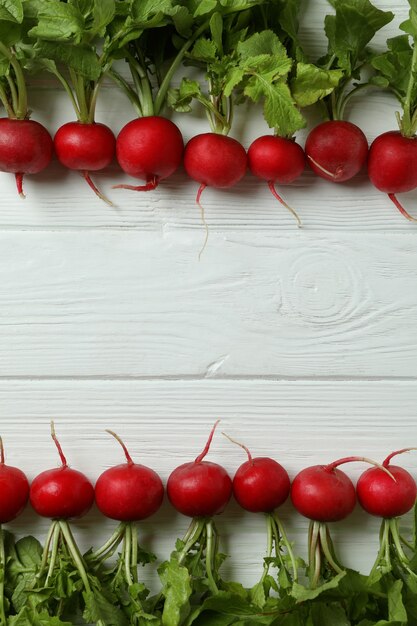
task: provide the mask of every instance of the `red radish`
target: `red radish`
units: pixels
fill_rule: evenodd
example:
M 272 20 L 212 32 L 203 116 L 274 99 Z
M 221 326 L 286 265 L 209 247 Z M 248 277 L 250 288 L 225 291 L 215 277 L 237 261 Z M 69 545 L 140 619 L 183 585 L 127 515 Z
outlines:
M 242 448 L 248 456 L 248 460 L 241 465 L 236 472 L 233 481 L 233 493 L 236 500 L 243 509 L 256 513 L 266 513 L 267 535 L 267 553 L 262 576 L 259 583 L 262 587 L 269 572 L 271 559 L 274 547 L 276 557 L 280 563 L 280 567 L 286 571 L 293 581 L 297 581 L 297 565 L 291 545 L 287 538 L 283 525 L 274 511 L 286 501 L 290 491 L 290 481 L 287 471 L 277 462 L 273 459 L 268 457 L 259 457 L 253 458 L 249 450 L 245 445 L 240 443 L 223 433 L 229 440 Z M 287 566 L 282 557 L 285 550 L 292 563 L 292 572 L 289 572 Z
M 290 480 L 287 472 L 278 462 L 271 458 L 267 457 L 257 457 L 253 458 L 248 448 L 242 444 L 235 441 L 226 435 L 233 443 L 236 443 L 245 450 L 248 456 L 248 460 L 241 465 L 236 472 L 233 481 L 233 495 L 240 506 L 246 510 L 253 512 L 257 512 L 270 513 L 285 502 L 290 492 Z
M 382 134 L 373 141 L 370 148 L 368 162 L 368 176 L 372 183 L 378 190 L 385 192 L 404 217 L 411 221 L 417 221 L 404 208 L 397 199 L 395 194 L 411 191 L 417 187 L 417 138 L 402 135 L 400 131 L 390 131 Z
M 360 128 L 351 122 L 338 120 L 331 120 L 322 123 L 315 127 L 308 135 L 305 146 L 305 153 L 310 166 L 315 173 L 325 179 L 338 183 L 347 181 L 357 174 L 365 165 L 368 154 L 368 143 L 366 137 Z
M 45 169 L 51 161 L 53 152 L 53 142 L 51 136 L 44 126 L 35 121 L 27 119 L 18 119 L 0 118 L 0 171 L 14 173 L 19 196 L 24 197 L 23 188 L 23 175 L 28 174 L 35 174 Z
M 231 498 L 232 492 L 232 481 L 224 468 L 217 464 L 203 460 L 208 453 L 213 436 L 219 421 L 218 419 L 212 429 L 206 444 L 200 455 L 192 462 L 186 463 L 176 468 L 169 477 L 167 485 L 167 492 L 169 500 L 176 510 L 183 514 L 193 518 L 183 541 L 183 547 L 178 553 L 177 557 L 179 564 L 183 563 L 187 555 L 197 547 L 199 561 L 203 557 L 209 588 L 214 595 L 219 592 L 217 568 L 218 537 L 214 522 L 211 517 L 222 512 Z
M 392 452 L 383 462 L 381 468 L 371 468 L 361 475 L 357 484 L 357 492 L 358 500 L 363 509 L 372 515 L 383 517 L 380 532 L 380 545 L 377 557 L 368 579 L 372 581 L 379 569 L 384 573 L 392 569 L 391 559 L 393 555 L 412 579 L 416 580 L 416 574 L 410 566 L 410 559 L 403 549 L 411 546 L 404 541 L 399 529 L 399 517 L 412 509 L 416 501 L 417 493 L 416 483 L 411 474 L 401 467 L 390 463 L 393 457 L 417 448 L 406 448 Z M 387 475 L 388 470 L 391 477 Z
M 356 495 L 354 485 L 348 476 L 337 467 L 342 464 L 355 461 L 364 461 L 381 468 L 377 463 L 364 457 L 353 456 L 340 459 L 327 465 L 317 465 L 306 468 L 297 474 L 291 485 L 291 498 L 294 506 L 300 514 L 310 519 L 308 548 L 309 552 L 309 572 L 310 584 L 313 589 L 319 582 L 325 562 L 336 572 L 340 574 L 344 571 L 335 554 L 327 523 L 343 520 L 350 515 L 356 505 Z M 390 476 L 389 471 L 385 468 L 381 469 Z
M 282 184 L 288 184 L 294 181 L 301 175 L 305 168 L 306 161 L 305 154 L 301 146 L 291 139 L 274 135 L 264 135 L 254 140 L 250 146 L 247 153 L 249 169 L 256 176 L 266 181 L 271 192 L 277 200 L 287 208 L 295 217 L 299 226 L 301 226 L 301 222 L 297 214 L 281 197 L 277 192 L 275 187 L 275 183 Z
M 111 431 L 107 431 L 119 442 L 123 449 L 127 462 L 110 468 L 103 472 L 98 479 L 95 486 L 95 498 L 97 507 L 107 517 L 121 521 L 137 521 L 145 519 L 155 513 L 160 507 L 163 501 L 164 489 L 162 482 L 157 473 L 148 467 L 134 463 L 125 445 L 119 437 Z
M 52 422 L 51 427 L 51 436 L 57 448 L 61 461 L 61 467 L 47 470 L 36 476 L 31 485 L 30 492 L 30 501 L 33 508 L 39 515 L 53 519 L 60 519 L 65 520 L 82 517 L 90 510 L 94 501 L 94 487 L 84 474 L 76 470 L 69 468 L 56 434 Z
M 11 521 L 18 517 L 25 507 L 29 497 L 29 484 L 26 475 L 20 469 L 5 464 L 5 458 L 2 438 L 0 436 L 0 525 Z
M 112 204 L 95 186 L 90 176 L 90 171 L 99 171 L 110 165 L 114 158 L 116 142 L 115 136 L 109 127 L 100 123 L 82 123 L 78 121 L 73 121 L 65 124 L 59 128 L 54 137 L 54 146 L 58 160 L 69 169 L 81 171 L 86 181 L 96 194 L 108 204 Z
M 347 475 L 337 468 L 338 462 L 326 466 L 318 465 L 307 468 L 298 473 L 292 482 L 291 491 L 291 497 L 294 507 L 304 516 L 315 521 L 326 522 L 340 521 L 348 516 L 354 509 L 356 502 L 356 497 L 354 485 Z M 340 463 L 348 462 L 343 458 Z M 353 458 L 351 460 L 358 460 Z
M 411 450 L 413 448 L 406 448 L 392 453 L 386 458 L 382 464 L 384 468 L 388 469 L 394 480 L 382 470 L 376 467 L 368 469 L 359 478 L 356 489 L 358 500 L 363 509 L 372 515 L 387 518 L 393 518 L 403 515 L 413 508 L 417 497 L 417 486 L 415 481 L 409 472 L 399 466 L 390 464 L 391 459 L 395 456 Z
M 218 464 L 202 460 L 207 456 L 217 423 L 217 421 L 210 434 L 209 438 L 203 451 L 194 461 L 183 464 L 175 469 L 169 477 L 167 485 L 167 495 L 175 509 L 184 515 L 192 517 L 209 517 L 219 514 L 224 510 L 232 495 L 232 482 L 226 470 Z
M 211 132 L 198 135 L 189 140 L 185 148 L 184 157 L 184 166 L 187 173 L 190 177 L 200 183 L 200 187 L 198 191 L 197 202 L 199 202 L 202 191 L 208 186 L 219 188 L 228 188 L 237 184 L 245 175 L 247 167 L 247 154 L 242 145 L 236 140 L 225 135 Z
M 139 186 L 123 185 L 115 185 L 114 188 L 120 188 L 138 191 L 147 191 L 155 189 L 161 180 L 167 178 L 177 170 L 181 162 L 184 149 L 182 134 L 176 125 L 168 119 L 154 115 L 133 119 L 123 127 L 118 135 L 116 145 L 116 154 L 119 165 L 126 173 L 136 178 L 143 179 L 147 183 Z
M 150 517 L 159 509 L 162 503 L 164 494 L 164 487 L 158 474 L 148 467 L 134 463 L 123 441 L 111 430 L 106 431 L 113 436 L 122 447 L 126 458 L 126 463 L 111 467 L 103 472 L 98 479 L 95 488 L 96 503 L 99 509 L 105 516 L 121 522 L 109 540 L 99 549 L 87 557 L 88 562 L 99 564 L 114 554 L 120 544 L 123 543 L 119 559 L 121 575 L 125 577 L 128 587 L 138 582 L 138 532 L 135 522 Z

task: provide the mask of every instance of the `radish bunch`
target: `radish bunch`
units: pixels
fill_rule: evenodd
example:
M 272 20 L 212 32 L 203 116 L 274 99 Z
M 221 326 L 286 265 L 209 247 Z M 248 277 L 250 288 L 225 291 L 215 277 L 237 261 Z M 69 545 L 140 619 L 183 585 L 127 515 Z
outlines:
M 333 3 L 336 13 L 325 17 L 325 31 L 329 42 L 327 55 L 319 60 L 315 70 L 307 72 L 303 63 L 299 64 L 293 86 L 294 97 L 300 106 L 311 104 L 310 93 L 305 89 L 307 80 L 313 81 L 323 96 L 322 100 L 328 119 L 311 130 L 306 140 L 305 149 L 307 160 L 311 168 L 318 176 L 336 183 L 342 183 L 351 179 L 365 166 L 368 154 L 368 143 L 363 131 L 354 124 L 344 119 L 347 104 L 354 95 L 367 87 L 368 83 L 352 83 L 360 78 L 361 71 L 368 58 L 367 46 L 374 36 L 376 32 L 392 20 L 394 16 L 391 12 L 385 12 L 373 6 L 369 0 L 340 0 Z M 334 89 L 323 89 L 321 82 L 326 73 Z
M 88 555 L 87 560 L 89 566 L 95 569 L 100 568 L 107 559 L 113 555 L 122 542 L 122 550 L 116 563 L 104 577 L 116 594 L 125 613 L 132 624 L 140 623 L 141 619 L 149 619 L 146 604 L 147 591 L 139 586 L 138 573 L 138 563 L 144 564 L 157 558 L 139 546 L 138 537 L 137 522 L 144 520 L 156 513 L 162 504 L 164 493 L 164 489 L 161 479 L 155 471 L 143 465 L 134 463 L 123 441 L 113 431 L 108 431 L 121 444 L 127 462 L 109 468 L 100 475 L 95 486 L 95 495 L 96 505 L 103 515 L 120 522 L 110 539 L 98 550 Z
M 276 509 L 280 507 L 288 498 L 290 491 L 290 478 L 284 467 L 270 457 L 253 457 L 246 446 L 237 442 L 226 435 L 232 442 L 242 447 L 249 459 L 237 469 L 233 479 L 233 496 L 242 508 L 253 513 L 264 513 L 266 517 L 267 535 L 267 552 L 261 579 L 252 590 L 253 601 L 263 607 L 271 587 L 276 588 L 276 583 L 269 575 L 270 566 L 273 559 L 278 569 L 278 574 L 281 588 L 289 588 L 298 577 L 296 558 L 281 521 L 276 513 Z
M 291 483 L 291 499 L 294 506 L 299 513 L 310 520 L 308 543 L 308 568 L 310 585 L 313 589 L 319 585 L 320 580 L 326 580 L 329 575 L 329 569 L 340 576 L 344 571 L 336 556 L 327 523 L 340 521 L 348 517 L 352 512 L 356 503 L 356 493 L 354 485 L 348 476 L 338 468 L 340 465 L 355 461 L 364 461 L 375 465 L 379 465 L 368 458 L 351 456 L 343 458 L 326 465 L 317 465 L 309 467 L 299 472 Z M 386 469 L 382 467 L 382 471 L 389 474 L 390 480 L 394 480 Z
M 0 40 L 0 57 L 6 61 L 0 64 L 0 101 L 9 117 L 0 117 L 0 171 L 14 174 L 19 195 L 24 198 L 23 187 L 23 177 L 27 174 L 35 174 L 40 172 L 48 166 L 52 158 L 53 146 L 52 138 L 46 128 L 38 122 L 30 119 L 30 112 L 28 107 L 26 81 L 21 61 L 22 53 L 16 54 L 16 49 L 20 43 L 21 29 L 19 24 L 15 29 L 8 28 L 9 22 L 4 23 L 0 14 L 0 32 L 6 27 L 9 32 L 6 42 Z M 23 22 L 23 13 L 18 20 Z
M 417 127 L 417 97 L 416 84 L 417 62 L 417 7 L 410 1 L 409 19 L 399 26 L 406 34 L 391 38 L 388 42 L 388 48 L 384 53 L 373 57 L 372 64 L 377 71 L 377 79 L 379 83 L 393 92 L 399 101 L 402 109 L 402 114 L 397 113 L 397 119 L 399 130 L 390 130 L 377 137 L 371 145 L 368 166 L 368 174 L 371 181 L 378 190 L 385 192 L 404 217 L 411 221 L 417 220 L 409 214 L 397 198 L 397 194 L 411 191 L 417 187 L 417 141 L 416 137 Z

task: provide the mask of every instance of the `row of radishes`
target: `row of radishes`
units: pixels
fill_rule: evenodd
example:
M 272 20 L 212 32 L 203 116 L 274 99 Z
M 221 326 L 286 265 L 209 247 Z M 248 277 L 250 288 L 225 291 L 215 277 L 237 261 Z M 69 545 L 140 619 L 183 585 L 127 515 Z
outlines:
M 9 117 L 0 119 L 0 171 L 15 173 L 20 194 L 23 175 L 37 173 L 49 165 L 54 149 L 59 160 L 66 168 L 80 171 L 98 196 L 106 199 L 91 180 L 90 173 L 108 167 L 115 155 L 122 169 L 144 184 L 115 186 L 149 192 L 175 171 L 183 160 L 186 173 L 199 183 L 197 204 L 205 187 L 229 188 L 237 183 L 248 169 L 267 183 L 274 196 L 296 215 L 276 191 L 275 184 L 289 184 L 302 174 L 307 163 L 320 176 L 336 183 L 351 179 L 367 162 L 370 181 L 388 195 L 405 217 L 412 219 L 394 195 L 417 187 L 416 147 L 417 95 L 415 84 L 417 57 L 414 4 L 410 2 L 410 19 L 399 26 L 405 34 L 389 39 L 385 53 L 375 53 L 367 48 L 375 33 L 393 19 L 393 13 L 376 8 L 367 0 L 332 0 L 334 14 L 325 16 L 324 30 L 329 42 L 327 56 L 309 64 L 297 34 L 302 2 L 247 0 L 238 3 L 220 0 L 200 4 L 170 0 L 137 8 L 134 2 L 118 3 L 108 0 L 102 13 L 94 0 L 86 0 L 81 7 L 56 0 L 34 0 L 33 5 L 12 0 L 14 31 L 6 36 L 10 23 L 0 16 L 0 36 L 4 32 L 4 42 L 0 41 L 0 99 Z M 59 127 L 53 141 L 45 127 L 29 119 L 25 73 L 39 69 L 53 73 L 70 97 L 78 120 Z M 397 115 L 400 130 L 384 133 L 374 141 L 369 151 L 365 133 L 344 118 L 347 102 L 362 89 L 374 87 L 389 89 L 400 101 L 403 115 Z M 110 128 L 95 121 L 94 115 L 99 89 L 104 77 L 110 77 L 126 94 L 140 116 L 122 128 L 116 140 Z M 265 119 L 273 134 L 260 136 L 246 152 L 242 145 L 227 134 L 233 130 L 233 107 L 243 101 L 262 102 Z M 194 101 L 205 109 L 212 131 L 195 136 L 184 147 L 181 130 L 162 114 L 166 104 L 177 111 L 189 112 Z M 326 121 L 310 131 L 304 150 L 295 141 L 295 133 L 307 124 L 301 109 L 315 104 L 321 106 Z M 206 83 L 183 78 L 178 89 L 172 88 L 172 79 L 184 62 L 204 71 Z M 130 69 L 131 83 L 115 69 L 114 60 L 125 59 Z M 56 28 L 55 15 L 59 14 L 66 28 Z M 362 77 L 364 67 L 371 73 L 371 78 Z
M 233 494 L 238 503 L 247 511 L 268 513 L 283 505 L 291 492 L 291 499 L 296 509 L 307 518 L 323 522 L 332 522 L 344 519 L 352 512 L 356 502 L 355 489 L 352 482 L 338 467 L 348 462 L 363 461 L 376 466 L 365 471 L 359 479 L 356 490 L 360 504 L 370 514 L 385 518 L 400 517 L 413 507 L 417 494 L 415 479 L 404 469 L 391 463 L 392 457 L 414 449 L 408 448 L 391 453 L 381 465 L 364 457 L 347 457 L 326 465 L 313 466 L 301 471 L 291 483 L 287 472 L 278 462 L 268 457 L 253 458 L 247 447 L 241 444 L 249 459 L 239 467 L 232 482 L 225 468 L 215 463 L 205 461 L 217 422 L 203 451 L 193 462 L 183 464 L 172 472 L 167 483 L 167 496 L 176 510 L 190 517 L 209 517 L 222 513 Z M 0 523 L 10 522 L 22 512 L 30 496 L 31 505 L 39 515 L 50 518 L 72 519 L 81 517 L 87 513 L 95 501 L 101 512 L 108 517 L 121 521 L 138 521 L 153 515 L 162 504 L 164 489 L 161 479 L 157 473 L 148 467 L 134 463 L 125 445 L 117 435 L 109 430 L 123 448 L 127 463 L 107 469 L 99 478 L 94 488 L 88 478 L 80 472 L 69 467 L 52 425 L 52 436 L 61 458 L 61 467 L 41 472 L 30 485 L 25 475 L 20 469 L 6 465 L 2 441 L 0 448 Z
M 397 518 L 413 508 L 417 493 L 416 483 L 410 473 L 391 462 L 393 457 L 414 448 L 392 452 L 381 465 L 363 457 L 347 457 L 326 465 L 317 465 L 301 470 L 291 482 L 285 469 L 270 457 L 253 457 L 245 445 L 239 444 L 246 452 L 248 459 L 240 466 L 232 480 L 221 465 L 205 460 L 218 422 L 216 422 L 202 452 L 193 461 L 182 464 L 170 474 L 167 484 L 168 499 L 176 510 L 192 519 L 189 529 L 168 562 L 161 565 L 158 572 L 163 583 L 163 590 L 148 602 L 138 579 L 138 563 L 145 564 L 154 558 L 138 546 L 136 522 L 155 514 L 164 498 L 164 485 L 156 472 L 133 461 L 123 441 L 113 432 L 109 431 L 122 446 L 127 462 L 109 468 L 100 475 L 94 487 L 84 474 L 69 467 L 52 424 L 51 433 L 61 460 L 61 466 L 42 472 L 29 484 L 23 471 L 5 464 L 3 445 L 0 446 L 0 523 L 9 522 L 20 514 L 29 499 L 36 513 L 53 520 L 35 570 L 25 571 L 15 582 L 25 595 L 25 603 L 11 601 L 15 608 L 6 608 L 5 587 L 0 584 L 0 623 L 5 626 L 20 625 L 23 614 L 35 625 L 35 618 L 65 615 L 65 601 L 73 608 L 75 595 L 82 589 L 84 619 L 100 625 L 141 624 L 141 618 L 162 620 L 162 624 L 180 625 L 190 611 L 189 601 L 195 579 L 197 600 L 204 605 L 203 589 L 226 602 L 230 600 L 230 586 L 222 580 L 218 571 L 222 558 L 218 551 L 218 536 L 212 516 L 222 513 L 233 494 L 238 503 L 248 511 L 266 514 L 268 537 L 266 558 L 261 580 L 251 591 L 248 600 L 239 595 L 231 597 L 257 613 L 265 607 L 271 584 L 269 570 L 274 558 L 281 573 L 278 577 L 285 593 L 299 580 L 299 560 L 276 512 L 289 496 L 298 512 L 310 519 L 308 568 L 310 589 L 315 589 L 329 581 L 329 570 L 335 577 L 344 575 L 345 570 L 336 557 L 327 523 L 345 519 L 354 509 L 357 494 L 360 504 L 367 512 L 382 518 L 381 547 L 372 572 L 391 571 L 390 562 L 399 559 L 402 567 L 413 579 L 417 577 L 403 548 Z M 68 520 L 86 515 L 94 501 L 103 515 L 120 522 L 113 534 L 101 547 L 82 556 L 75 542 Z M 348 476 L 337 467 L 351 461 L 365 461 L 374 466 L 362 474 L 355 488 Z M 15 558 L 13 550 L 8 556 L 0 526 L 0 566 L 7 580 L 7 561 Z M 80 582 L 62 592 L 62 579 L 64 575 Z M 104 565 L 118 549 L 122 550 L 115 565 Z M 180 596 L 174 597 L 178 584 L 182 590 Z M 131 621 L 124 621 L 127 610 Z M 91 607 L 101 606 L 99 613 Z
M 113 162 L 115 155 L 122 170 L 131 176 L 146 181 L 142 186 L 117 185 L 113 187 L 145 191 L 154 190 L 159 182 L 173 174 L 183 161 L 186 173 L 200 184 L 197 199 L 198 204 L 204 187 L 228 188 L 237 184 L 244 176 L 248 168 L 252 174 L 265 181 L 276 198 L 291 210 L 277 193 L 275 185 L 293 183 L 303 172 L 307 163 L 316 174 L 332 182 L 340 183 L 351 179 L 367 164 L 369 178 L 376 188 L 387 193 L 406 218 L 413 219 L 395 199 L 395 193 L 413 190 L 417 183 L 414 168 L 408 165 L 414 161 L 415 138 L 404 137 L 399 131 L 388 131 L 375 139 L 369 151 L 367 139 L 361 129 L 351 122 L 334 120 L 321 123 L 310 132 L 304 149 L 292 139 L 271 135 L 261 136 L 252 143 L 247 152 L 235 138 L 215 133 L 203 133 L 194 137 L 184 146 L 182 135 L 179 129 L 171 120 L 156 115 L 133 120 L 123 127 L 116 139 L 110 128 L 102 123 L 82 124 L 78 122 L 68 122 L 59 128 L 53 140 L 46 129 L 36 121 L 0 119 L 0 171 L 15 173 L 19 193 L 22 194 L 22 179 L 24 174 L 38 173 L 49 165 L 54 150 L 59 161 L 67 168 L 80 171 L 89 184 L 102 199 L 106 199 L 93 183 L 90 173 L 104 169 Z M 300 225 L 299 216 L 292 210 Z

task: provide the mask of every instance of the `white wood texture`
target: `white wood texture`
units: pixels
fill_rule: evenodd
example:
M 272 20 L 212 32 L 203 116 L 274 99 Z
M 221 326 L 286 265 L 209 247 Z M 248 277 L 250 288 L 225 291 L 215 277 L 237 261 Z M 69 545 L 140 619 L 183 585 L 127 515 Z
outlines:
M 115 168 L 94 177 L 118 206 L 110 209 L 96 198 L 75 172 L 66 172 L 55 162 L 48 171 L 25 180 L 26 201 L 17 198 L 12 176 L 0 174 L 2 197 L 0 216 L 0 432 L 4 437 L 9 462 L 22 467 L 31 476 L 58 463 L 49 435 L 49 420 L 53 417 L 71 464 L 95 479 L 104 468 L 121 461 L 121 453 L 103 429 L 112 427 L 124 437 L 136 459 L 157 468 L 165 480 L 174 466 L 197 455 L 216 417 L 222 417 L 221 427 L 251 446 L 255 455 L 270 454 L 282 460 L 292 476 L 303 467 L 353 453 L 370 455 L 382 460 L 390 450 L 417 444 L 417 226 L 404 220 L 386 197 L 372 188 L 364 174 L 346 185 L 333 185 L 308 173 L 281 192 L 299 212 L 305 227 L 298 231 L 290 215 L 272 198 L 263 185 L 248 175 L 234 191 L 205 190 L 203 198 L 211 237 L 199 263 L 198 256 L 205 235 L 195 201 L 196 185 L 181 172 L 164 182 L 156 192 L 147 194 L 110 190 L 111 184 L 129 180 Z M 262 519 L 242 512 L 233 503 L 218 521 L 226 551 L 232 555 L 224 573 L 252 583 L 260 569 L 264 546 Z M 337 546 L 347 564 L 368 571 L 376 552 L 378 521 L 358 512 L 334 529 Z M 389 94 L 373 92 L 353 103 L 348 116 L 363 127 L 370 141 L 379 133 L 394 127 L 397 104 Z M 30 93 L 34 116 L 52 130 L 74 117 L 65 96 L 49 77 L 35 80 Z M 167 556 L 177 535 L 185 531 L 186 520 L 174 514 L 166 502 L 161 513 L 143 525 L 143 540 L 162 557 Z M 321 20 L 330 7 L 325 0 L 310 0 L 300 28 L 307 48 L 315 58 L 325 51 Z M 96 116 L 117 131 L 133 116 L 129 103 L 111 84 L 104 85 Z M 248 146 L 253 138 L 267 132 L 260 110 L 241 108 L 233 134 Z M 94 512 L 75 525 L 82 546 L 105 539 L 113 525 Z M 243 459 L 241 451 L 217 435 L 211 455 L 232 473 Z M 380 48 L 407 14 L 407 0 L 376 0 L 377 6 L 395 11 L 396 21 L 377 36 Z M 305 547 L 307 522 L 295 514 L 288 503 L 281 514 L 302 552 Z M 47 524 L 28 511 L 9 528 L 43 537 Z M 207 127 L 202 116 L 176 117 L 186 139 Z M 417 454 L 404 456 L 403 463 L 417 478 Z M 409 208 L 417 214 L 416 192 L 403 197 Z M 357 464 L 346 469 L 354 479 L 362 469 Z M 144 578 L 154 580 L 149 570 Z

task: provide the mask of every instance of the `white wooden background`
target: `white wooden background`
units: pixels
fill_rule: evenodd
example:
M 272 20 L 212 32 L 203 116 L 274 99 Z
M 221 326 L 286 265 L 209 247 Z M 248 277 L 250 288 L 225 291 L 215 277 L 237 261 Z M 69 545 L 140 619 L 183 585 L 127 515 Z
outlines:
M 121 451 L 103 429 L 112 427 L 125 439 L 135 459 L 158 469 L 165 481 L 174 466 L 194 458 L 201 449 L 215 419 L 222 418 L 221 428 L 247 444 L 255 455 L 272 455 L 284 464 L 292 476 L 306 465 L 328 462 L 346 454 L 370 455 L 381 461 L 389 451 L 417 443 L 417 227 L 403 219 L 387 198 L 372 188 L 363 174 L 348 184 L 333 185 L 308 173 L 281 192 L 299 212 L 305 226 L 301 231 L 260 182 L 249 176 L 234 191 L 205 191 L 203 198 L 210 230 L 209 243 L 199 263 L 197 257 L 205 236 L 194 200 L 197 186 L 180 171 L 149 195 L 110 189 L 111 184 L 128 180 L 115 168 L 94 177 L 118 206 L 111 209 L 95 198 L 79 177 L 54 163 L 45 173 L 25 180 L 26 201 L 16 197 L 13 177 L 1 173 L 0 248 L 0 395 L 1 429 L 9 463 L 22 467 L 32 479 L 41 470 L 57 465 L 57 455 L 49 436 L 49 422 L 52 417 L 70 463 L 95 480 L 102 470 L 123 460 Z M 264 548 L 263 517 L 242 512 L 233 502 L 217 523 L 230 558 L 223 573 L 252 583 L 260 571 Z M 337 547 L 347 565 L 367 571 L 376 553 L 378 521 L 357 510 L 347 521 L 334 526 Z M 373 139 L 378 133 L 395 127 L 396 102 L 387 94 L 375 93 L 355 102 L 348 115 Z M 74 118 L 67 99 L 51 79 L 46 78 L 31 89 L 31 107 L 53 133 L 61 123 Z M 189 522 L 166 506 L 142 527 L 143 541 L 164 558 Z M 134 115 L 127 100 L 110 84 L 103 89 L 96 117 L 117 131 Z M 324 50 L 323 15 L 330 9 L 325 0 L 312 0 L 302 20 L 302 38 L 315 59 Z M 114 525 L 93 512 L 74 526 L 83 547 L 107 537 Z M 267 130 L 259 111 L 241 109 L 234 134 L 246 145 Z M 224 464 L 232 474 L 245 457 L 218 433 L 214 439 L 210 458 Z M 281 514 L 299 551 L 304 554 L 307 523 L 286 504 Z M 408 14 L 406 0 L 376 0 L 377 6 L 396 11 L 396 20 L 377 37 L 379 46 Z M 9 528 L 43 537 L 48 525 L 29 510 Z M 203 116 L 178 117 L 186 139 L 206 128 Z M 400 461 L 417 476 L 417 455 L 409 454 Z M 417 192 L 402 198 L 417 216 Z M 355 479 L 363 468 L 356 463 L 345 470 Z

